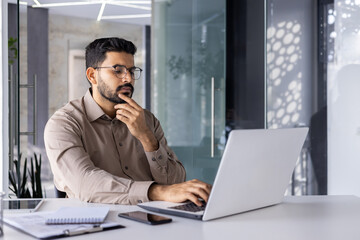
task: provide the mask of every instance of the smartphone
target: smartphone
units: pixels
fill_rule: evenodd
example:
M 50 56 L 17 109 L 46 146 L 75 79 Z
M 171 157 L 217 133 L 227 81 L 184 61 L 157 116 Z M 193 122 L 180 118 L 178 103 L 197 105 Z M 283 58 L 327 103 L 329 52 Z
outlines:
M 170 218 L 165 217 L 140 211 L 132 211 L 134 212 L 119 213 L 118 216 L 121 217 L 140 222 L 152 225 L 156 225 L 161 224 L 168 223 L 172 221 L 172 219 Z

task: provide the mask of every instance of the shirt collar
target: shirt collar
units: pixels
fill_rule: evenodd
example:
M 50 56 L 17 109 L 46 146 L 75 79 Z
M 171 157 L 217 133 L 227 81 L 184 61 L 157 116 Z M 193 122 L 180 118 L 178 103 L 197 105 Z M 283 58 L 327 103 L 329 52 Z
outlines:
M 91 88 L 89 88 L 84 97 L 84 104 L 87 117 L 90 122 L 94 121 L 103 116 L 104 115 L 106 115 L 101 108 L 95 101 L 92 96 L 91 92 Z

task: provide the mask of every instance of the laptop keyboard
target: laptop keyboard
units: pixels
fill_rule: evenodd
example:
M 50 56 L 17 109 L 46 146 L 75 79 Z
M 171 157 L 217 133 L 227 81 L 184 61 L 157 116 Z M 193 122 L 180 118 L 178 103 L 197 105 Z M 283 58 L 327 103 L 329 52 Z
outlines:
M 196 212 L 205 210 L 206 204 L 204 201 L 202 206 L 198 206 L 192 202 L 189 202 L 189 203 L 177 206 L 171 207 L 168 208 L 174 209 L 187 211 L 192 212 Z

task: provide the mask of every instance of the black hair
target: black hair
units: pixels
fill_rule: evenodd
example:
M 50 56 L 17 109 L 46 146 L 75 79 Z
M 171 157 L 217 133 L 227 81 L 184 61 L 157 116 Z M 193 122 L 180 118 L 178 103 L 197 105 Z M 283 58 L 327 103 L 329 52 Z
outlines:
M 135 54 L 137 50 L 136 46 L 130 41 L 126 40 L 122 38 L 112 37 L 108 38 L 101 38 L 97 39 L 92 42 L 85 48 L 86 52 L 85 54 L 86 62 L 86 69 L 90 67 L 97 67 L 104 61 L 106 57 L 106 53 L 111 51 L 118 52 L 124 52 L 129 54 L 136 55 Z

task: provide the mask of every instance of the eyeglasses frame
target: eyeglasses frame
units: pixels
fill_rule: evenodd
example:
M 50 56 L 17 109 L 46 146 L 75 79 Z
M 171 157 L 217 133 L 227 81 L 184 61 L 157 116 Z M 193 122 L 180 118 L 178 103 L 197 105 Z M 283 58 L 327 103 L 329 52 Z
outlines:
M 116 64 L 112 66 L 95 67 L 93 67 L 95 70 L 103 68 L 113 68 L 114 70 L 114 72 L 116 72 L 115 70 L 117 66 L 124 67 L 126 69 L 126 73 L 125 73 L 124 77 L 121 78 L 117 77 L 120 79 L 124 79 L 129 71 L 131 75 L 130 75 L 132 79 L 137 80 L 141 77 L 141 74 L 143 70 L 139 67 L 134 66 L 129 68 L 126 67 L 126 66 L 118 64 Z M 135 76 L 133 77 L 130 70 L 132 69 L 139 69 L 140 71 L 140 73 L 139 78 L 135 79 Z M 116 77 L 118 76 L 115 73 Z

